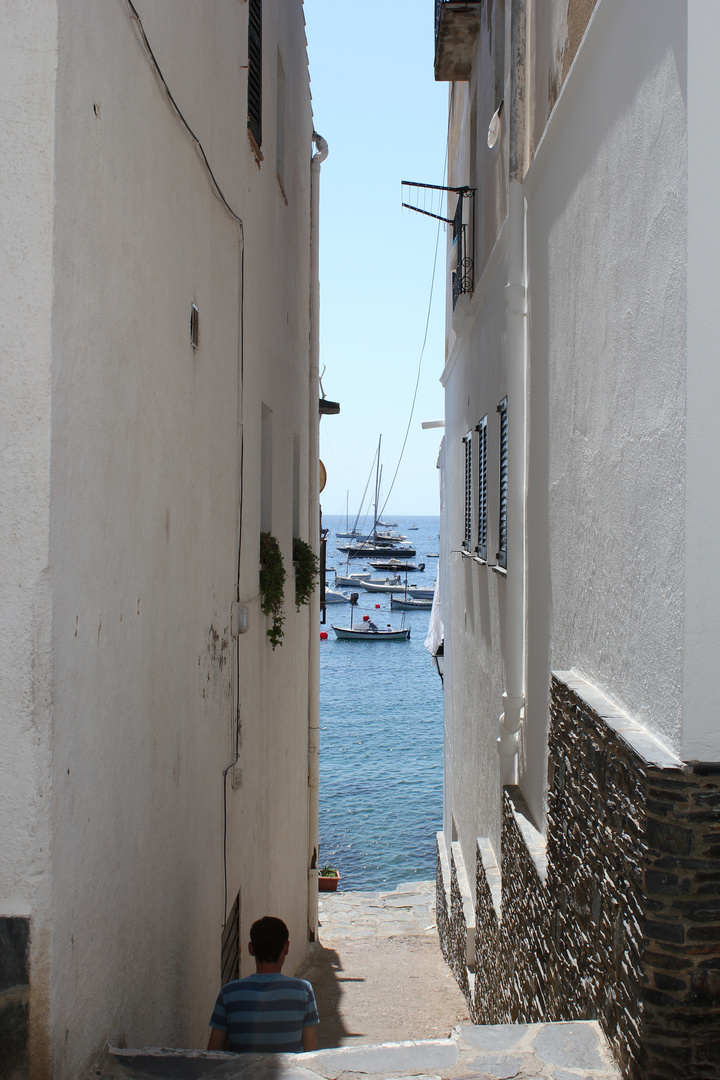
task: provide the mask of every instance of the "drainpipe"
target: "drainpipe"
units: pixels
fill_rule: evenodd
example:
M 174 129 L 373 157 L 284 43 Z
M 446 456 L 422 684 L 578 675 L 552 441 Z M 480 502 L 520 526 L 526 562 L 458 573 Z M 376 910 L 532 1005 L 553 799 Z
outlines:
M 521 182 L 513 177 L 509 183 L 508 206 L 508 230 L 506 306 L 508 427 L 508 551 L 507 556 L 505 690 L 502 696 L 504 710 L 500 718 L 500 735 L 498 741 L 500 757 L 501 784 L 505 785 L 518 783 L 518 740 L 525 709 L 525 657 L 526 561 L 525 556 L 526 506 L 526 305 L 525 226 L 525 199 Z
M 319 187 L 321 165 L 328 155 L 328 143 L 314 131 L 313 141 L 317 149 L 311 160 L 310 279 L 309 400 L 309 530 L 308 541 L 313 551 L 318 552 L 320 539 L 319 498 Z M 310 624 L 308 648 L 309 669 L 308 686 L 308 790 L 308 937 L 311 942 L 317 940 L 318 906 L 318 892 L 319 742 L 319 592 L 314 590 L 310 606 Z

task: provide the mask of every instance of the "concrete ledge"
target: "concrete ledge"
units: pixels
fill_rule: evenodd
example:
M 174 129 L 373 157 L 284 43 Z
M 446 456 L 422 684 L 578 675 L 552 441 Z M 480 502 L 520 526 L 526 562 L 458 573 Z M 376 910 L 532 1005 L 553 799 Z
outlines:
M 453 842 L 451 846 L 452 856 L 456 871 L 458 884 L 461 894 L 463 913 L 466 930 L 466 966 L 469 972 L 475 971 L 475 938 L 476 928 L 474 904 L 464 860 L 459 842 Z
M 477 838 L 478 860 L 484 874 L 489 889 L 496 918 L 500 923 L 502 915 L 502 882 L 501 871 L 492 846 L 488 838 Z
M 514 819 L 541 881 L 544 885 L 547 879 L 547 849 L 546 840 L 532 822 L 529 809 L 520 789 L 515 786 L 507 786 L 506 791 L 510 801 Z
M 553 671 L 552 675 L 567 686 L 590 709 L 646 764 L 663 769 L 683 769 L 684 762 L 662 744 L 653 734 L 614 704 L 598 689 L 573 670 L 568 671 Z

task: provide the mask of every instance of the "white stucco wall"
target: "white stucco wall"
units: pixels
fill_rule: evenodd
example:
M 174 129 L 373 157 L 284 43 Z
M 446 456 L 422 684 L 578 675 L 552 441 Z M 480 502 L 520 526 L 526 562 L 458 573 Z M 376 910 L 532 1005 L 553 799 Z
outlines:
M 720 637 L 720 599 L 718 502 L 715 495 L 720 467 L 720 439 L 718 435 L 717 403 L 720 398 L 719 370 L 716 359 L 720 330 L 720 314 L 716 297 L 720 271 L 720 217 L 708 178 L 715 175 L 719 146 L 718 98 L 720 74 L 712 46 L 720 30 L 720 10 L 715 3 L 700 0 L 687 4 L 688 211 L 687 256 L 687 329 L 685 539 L 685 592 L 682 757 L 687 760 L 720 760 L 720 721 L 717 714 L 715 673 Z
M 712 760 L 720 756 L 720 728 L 712 713 L 712 659 L 719 631 L 712 600 L 716 567 L 714 503 L 708 496 L 717 469 L 718 441 L 714 431 L 716 306 L 711 302 L 717 221 L 707 198 L 707 154 L 716 122 L 710 72 L 714 12 L 672 2 L 599 0 L 524 180 L 527 203 L 528 369 L 526 712 L 520 751 L 521 784 L 538 827 L 544 822 L 549 677 L 551 669 L 574 667 L 678 754 Z M 500 804 L 494 748 L 503 687 L 504 581 L 456 554 L 448 554 L 449 601 L 445 606 L 447 668 L 455 673 L 446 692 L 446 836 L 456 827 L 466 859 L 477 834 L 498 837 Z M 447 337 L 445 475 L 449 506 L 443 523 L 447 550 L 460 547 L 464 501 L 462 437 L 501 398 L 504 376 L 504 268 L 496 250 L 496 263 L 480 262 L 474 298 L 460 302 Z M 496 437 L 488 433 L 490 552 L 496 527 Z M 478 175 L 489 179 L 477 198 L 499 204 L 478 132 Z M 550 18 L 547 41 L 531 43 L 538 57 L 558 35 Z M 451 135 L 467 143 L 469 133 L 456 124 Z M 463 149 L 451 146 L 451 161 L 463 161 Z M 479 99 L 478 117 L 488 111 Z
M 200 139 L 224 194 L 244 221 L 244 288 L 239 227 L 217 199 L 191 140 L 169 106 L 122 0 L 64 0 L 56 5 L 29 4 L 16 36 L 37 43 L 38 72 L 31 72 L 38 150 L 24 162 L 23 187 L 9 177 L 6 230 L 17 237 L 18 259 L 4 271 L 3 323 L 18 357 L 2 385 L 2 407 L 11 420 L 6 446 L 18 463 L 2 518 L 3 553 L 27 599 L 7 605 L 2 662 L 13 671 L 14 703 L 7 725 L 14 781 L 11 836 L 23 859 L 0 858 L 0 897 L 34 907 L 42 881 L 41 915 L 52 916 L 53 947 L 39 955 L 33 935 L 33 981 L 51 984 L 51 1009 L 45 1009 L 56 1077 L 76 1077 L 105 1043 L 203 1046 L 220 978 L 220 939 L 223 920 L 223 771 L 234 759 L 234 693 L 239 679 L 242 787 L 227 786 L 228 909 L 240 889 L 242 941 L 254 919 L 269 912 L 284 917 L 291 931 L 290 971 L 308 950 L 308 608 L 296 614 L 292 600 L 293 439 L 301 440 L 300 533 L 307 537 L 310 518 L 309 240 L 311 117 L 302 4 L 264 3 L 263 160 L 258 167 L 245 132 L 247 5 L 230 0 L 136 4 L 153 49 L 179 107 Z M 288 573 L 284 645 L 272 653 L 259 607 L 260 419 L 263 403 L 273 411 L 273 530 L 281 542 Z M 286 166 L 282 191 L 275 176 L 275 68 L 280 48 L 287 82 Z M 53 864 L 36 851 L 50 744 L 32 728 L 52 713 L 52 805 L 43 818 L 52 831 Z M 234 661 L 229 617 L 238 575 L 238 524 L 243 489 L 240 594 L 249 609 L 249 631 L 239 639 L 239 669 Z M 8 82 L 27 123 L 28 74 L 25 53 Z M 190 304 L 200 311 L 200 349 L 191 349 Z M 54 673 L 51 699 L 41 695 L 44 668 Z M 10 316 L 13 286 L 26 308 Z M 6 32 L 1 49 L 13 60 L 13 37 Z M 239 473 L 241 431 L 244 437 L 243 485 Z
M 684 8 L 674 2 L 625 4 L 602 0 L 524 184 L 528 201 L 529 356 L 531 413 L 528 516 L 528 762 L 537 761 L 544 749 L 549 668 L 573 666 L 677 751 L 680 742 L 684 544 L 683 532 L 686 186 Z M 543 775 L 530 786 L 531 806 L 540 807 Z
M 20 915 L 32 918 L 38 972 L 31 1001 L 31 1037 L 38 1066 L 47 1066 L 47 1048 L 42 1026 L 35 1023 L 36 1014 L 46 1008 L 48 988 L 43 967 L 49 954 L 51 931 L 48 915 L 50 895 L 50 682 L 51 678 L 49 544 L 51 334 L 54 107 L 56 64 L 56 14 L 54 0 L 20 0 L 0 10 L 0 135 L 3 163 L 0 173 L 0 327 L 3 352 L 0 368 L 0 667 L 2 686 L 0 709 L 0 915 Z

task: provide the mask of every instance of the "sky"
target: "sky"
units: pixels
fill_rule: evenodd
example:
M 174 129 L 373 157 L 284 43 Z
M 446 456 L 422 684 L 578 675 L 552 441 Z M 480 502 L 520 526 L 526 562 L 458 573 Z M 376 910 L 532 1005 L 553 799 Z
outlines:
M 430 305 L 438 225 L 433 219 L 401 208 L 401 180 L 443 184 L 446 148 L 448 83 L 435 83 L 433 71 L 434 7 L 432 0 L 363 0 L 359 4 L 334 0 L 304 0 L 315 130 L 327 140 L 330 149 L 320 176 L 320 369 L 325 396 L 340 403 L 340 415 L 321 418 L 320 453 L 328 477 L 321 499 L 324 514 L 344 513 L 348 495 L 351 519 L 357 513 L 380 435 L 382 439 L 382 494 L 387 498 L 409 420 L 427 322 L 428 328 L 415 409 L 402 462 L 383 516 L 439 514 L 439 476 L 436 465 L 442 430 L 422 430 L 420 422 L 444 417 L 443 394 L 439 381 L 444 362 L 445 234 L 441 225 L 432 301 Z

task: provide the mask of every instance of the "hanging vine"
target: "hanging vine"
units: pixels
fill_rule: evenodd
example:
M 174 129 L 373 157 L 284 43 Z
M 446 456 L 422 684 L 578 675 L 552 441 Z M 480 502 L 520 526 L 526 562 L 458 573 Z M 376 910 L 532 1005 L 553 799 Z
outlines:
M 283 611 L 285 572 L 282 554 L 278 540 L 270 533 L 262 532 L 260 536 L 260 579 L 261 611 L 273 620 L 266 632 L 274 651 L 277 645 L 282 644 L 284 615 Z
M 309 544 L 296 536 L 293 540 L 293 560 L 295 564 L 295 601 L 298 612 L 301 606 L 308 604 L 316 586 L 319 569 L 319 560 Z

